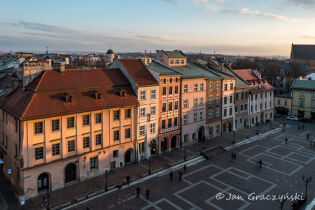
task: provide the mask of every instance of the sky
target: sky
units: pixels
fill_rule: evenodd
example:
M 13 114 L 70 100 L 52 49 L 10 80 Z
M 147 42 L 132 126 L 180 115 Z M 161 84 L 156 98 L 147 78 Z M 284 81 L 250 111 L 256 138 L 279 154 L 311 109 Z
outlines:
M 116 52 L 153 52 L 158 49 L 170 50 L 179 49 L 187 53 L 191 52 L 198 53 L 215 53 L 237 55 L 279 56 L 289 56 L 291 44 L 315 44 L 315 0 L 110 0 L 53 0 L 48 1 L 42 0 L 14 0 L 6 1 L 2 0 L 0 4 L 0 51 L 45 51 L 47 46 L 50 51 L 85 51 L 106 52 L 110 47 Z

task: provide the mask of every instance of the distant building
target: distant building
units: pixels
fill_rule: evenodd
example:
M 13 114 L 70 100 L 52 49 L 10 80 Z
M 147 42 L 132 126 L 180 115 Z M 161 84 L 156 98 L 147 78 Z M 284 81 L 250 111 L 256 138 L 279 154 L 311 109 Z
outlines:
M 292 115 L 298 116 L 300 118 L 304 118 L 311 119 L 315 120 L 315 80 L 295 80 L 292 85 Z
M 115 56 L 115 54 L 113 50 L 111 49 L 110 49 L 106 52 L 105 59 L 107 65 L 108 65 L 112 63 L 113 63 Z
M 156 56 L 157 60 L 158 60 L 163 63 L 167 65 L 172 67 L 173 66 L 183 66 L 187 64 L 187 60 L 186 56 L 182 51 L 178 50 L 171 51 L 157 50 L 156 52 Z
M 279 94 L 274 96 L 274 103 L 275 111 L 277 114 L 286 115 L 291 115 L 291 111 L 292 99 L 291 93 L 287 93 L 285 94 Z
M 28 58 L 33 57 L 33 53 L 25 52 L 17 52 L 16 54 L 17 58 L 22 58 L 20 57 Z
M 308 67 L 310 71 L 315 72 L 315 45 L 301 45 L 293 44 L 293 42 L 291 48 L 290 61 L 291 63 L 302 64 L 306 64 Z

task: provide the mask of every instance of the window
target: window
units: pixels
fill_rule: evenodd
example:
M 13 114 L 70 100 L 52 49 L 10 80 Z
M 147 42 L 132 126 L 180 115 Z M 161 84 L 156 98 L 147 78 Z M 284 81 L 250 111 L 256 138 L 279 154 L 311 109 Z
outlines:
M 198 119 L 198 114 L 196 113 L 194 113 L 194 121 L 197 121 Z
M 218 94 L 216 97 L 216 102 L 217 104 L 220 103 L 220 96 Z
M 227 91 L 227 84 L 224 84 L 224 91 Z
M 59 129 L 59 119 L 55 120 L 52 120 L 52 131 L 58 131 Z
M 34 128 L 35 134 L 43 133 L 43 122 L 38 122 L 34 123 Z
M 169 81 L 171 84 L 173 80 L 172 79 L 171 77 L 169 80 Z
M 156 132 L 156 124 L 154 123 L 152 124 L 150 124 L 150 132 L 151 134 Z
M 176 84 L 179 80 L 178 77 L 177 79 L 176 77 Z
M 143 125 L 144 126 L 140 126 L 139 129 L 139 134 L 140 136 L 144 136 L 145 134 L 145 126 Z
M 267 102 L 265 100 L 265 110 L 267 107 Z
M 172 102 L 169 102 L 168 109 L 170 111 L 172 111 L 173 107 L 173 106 Z
M 242 105 L 241 104 L 240 111 L 243 111 L 244 110 L 244 106 Z
M 166 79 L 163 79 L 163 83 L 166 83 Z
M 220 126 L 218 124 L 216 127 L 216 132 L 219 133 L 220 131 Z
M 90 163 L 89 161 L 90 165 L 90 169 L 97 168 L 96 164 L 97 166 L 97 157 L 93 157 L 91 158 L 90 159 Z
M 196 133 L 193 133 L 192 136 L 193 139 L 196 140 Z
M 220 115 L 220 108 L 216 108 L 216 117 L 219 117 Z
M 172 119 L 168 119 L 168 128 L 171 128 L 172 126 Z
M 241 95 L 241 99 L 244 99 L 244 92 L 242 92 Z
M 261 102 L 260 107 L 260 109 L 263 109 L 263 106 Z
M 203 103 L 203 98 L 204 97 L 200 98 L 200 105 L 203 105 L 204 101 Z
M 165 129 L 166 127 L 166 121 L 164 120 L 162 120 L 162 129 Z
M 281 103 L 279 99 L 278 101 L 278 105 L 282 104 Z
M 251 112 L 253 112 L 253 106 L 251 104 Z
M 68 118 L 67 119 L 67 128 L 74 128 L 74 117 L 70 117 Z
M 233 83 L 230 83 L 230 90 L 231 90 L 235 89 L 233 87 Z
M 204 84 L 200 84 L 200 91 L 203 91 L 204 89 Z
M 126 139 L 131 137 L 131 129 L 130 128 L 126 128 L 125 131 L 125 137 Z
M 162 106 L 162 112 L 166 112 L 166 103 L 163 103 Z
M 213 115 L 212 113 L 212 109 L 210 109 L 208 115 L 208 119 L 212 119 Z
M 209 136 L 213 136 L 213 127 L 210 127 L 208 132 L 209 134 Z
M 193 100 L 194 102 L 194 106 L 198 106 L 198 98 L 194 98 Z
M 263 97 L 263 93 L 261 93 L 261 100 Z
M 113 151 L 113 157 L 118 157 L 119 155 L 119 154 L 118 150 L 114 150 L 116 151 Z
M 181 60 L 180 63 L 183 64 L 184 64 L 184 60 Z
M 211 104 L 212 104 L 213 96 L 209 96 L 209 100 L 208 103 Z
M 257 98 L 257 94 L 255 94 L 255 100 L 257 100 L 258 96 Z
M 95 116 L 95 123 L 101 123 L 102 121 L 102 113 L 96 113 Z
M 175 101 L 174 108 L 174 110 L 178 110 L 178 101 Z
M 225 95 L 224 100 L 224 104 L 227 104 L 227 97 Z
M 114 133 L 114 139 L 115 141 L 119 141 L 120 137 L 119 132 L 119 130 L 115 130 Z
M 229 110 L 229 115 L 232 115 L 232 107 L 230 107 Z
M 186 124 L 188 123 L 188 115 L 184 115 L 183 118 L 183 123 Z
M 194 84 L 194 91 L 197 92 L 198 90 L 198 84 Z
M 200 120 L 203 120 L 203 112 L 200 112 Z
M 178 86 L 175 86 L 175 94 L 178 94 Z
M 88 115 L 83 115 L 83 126 L 91 124 L 90 123 L 90 116 Z
M 299 106 L 302 106 L 303 108 L 304 104 L 304 99 L 300 99 L 299 102 Z
M 175 60 L 175 63 L 178 64 L 179 64 L 179 60 Z
M 146 108 L 140 108 L 140 117 L 145 117 L 146 115 Z
M 265 98 L 267 98 L 267 92 L 265 92 Z
M 247 104 L 244 105 L 244 110 L 247 110 Z
M 188 100 L 187 99 L 183 101 L 183 106 L 184 108 L 188 108 L 189 107 Z
M 97 145 L 101 145 L 102 143 L 102 134 L 96 134 L 95 137 L 95 144 Z
M 163 87 L 162 90 L 162 95 L 166 95 L 166 87 Z
M 173 94 L 173 89 L 172 88 L 174 87 L 170 86 L 169 87 L 169 95 Z
M 300 93 L 300 97 L 304 97 L 304 92 L 302 90 Z
M 156 90 L 151 90 L 150 98 L 152 99 L 156 99 Z
M 151 108 L 150 106 L 150 113 L 151 115 L 155 115 L 156 113 L 156 106 L 152 106 Z
M 239 96 L 239 93 L 236 93 L 235 98 L 235 100 L 238 100 Z
M 217 82 L 217 89 L 220 89 L 220 82 Z
M 125 109 L 125 119 L 127 119 L 131 118 L 131 109 Z
M 69 140 L 68 143 L 68 152 L 72 152 L 75 151 L 75 140 Z
M 209 84 L 209 89 L 212 90 L 213 88 L 213 83 L 211 81 Z
M 83 137 L 83 148 L 89 148 L 90 144 L 90 137 Z
M 235 106 L 235 113 L 239 112 L 238 111 L 238 106 Z
M 312 98 L 315 98 L 315 92 L 312 93 Z
M 56 143 L 58 144 L 53 144 L 52 147 L 52 155 L 55 156 L 60 154 L 60 143 Z
M 253 95 L 251 95 L 251 100 L 253 100 Z
M 39 148 L 35 148 L 35 158 L 36 160 L 43 159 L 43 147 L 37 147 Z
M 222 116 L 226 117 L 227 113 L 227 109 L 225 107 L 224 111 L 224 115 Z
M 286 100 L 284 104 L 285 104 L 286 107 L 287 105 L 287 101 Z
M 146 100 L 146 91 L 140 91 L 140 99 L 142 100 Z
M 315 101 L 313 99 L 312 104 L 312 108 L 315 108 Z
M 174 119 L 174 126 L 178 126 L 178 118 L 176 116 Z
M 257 103 L 255 106 L 255 111 L 259 110 L 257 108 Z
M 119 120 L 120 118 L 120 110 L 115 110 L 114 113 L 114 120 Z
M 233 96 L 230 96 L 230 103 L 233 103 Z
M 188 85 L 184 85 L 184 92 L 186 92 L 187 94 L 188 90 Z

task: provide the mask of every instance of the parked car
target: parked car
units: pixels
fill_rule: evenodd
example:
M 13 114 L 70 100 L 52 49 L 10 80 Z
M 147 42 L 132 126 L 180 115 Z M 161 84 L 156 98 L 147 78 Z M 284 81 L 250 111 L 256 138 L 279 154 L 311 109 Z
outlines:
M 298 117 L 294 116 L 290 116 L 286 117 L 286 119 L 291 120 L 298 121 L 299 120 Z

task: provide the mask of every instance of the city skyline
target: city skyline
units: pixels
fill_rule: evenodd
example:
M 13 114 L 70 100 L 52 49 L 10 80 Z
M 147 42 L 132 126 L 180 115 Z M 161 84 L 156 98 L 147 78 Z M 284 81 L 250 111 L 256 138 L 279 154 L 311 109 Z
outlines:
M 90 2 L 69 0 L 65 2 L 61 1 L 45 2 L 45 5 L 32 1 L 25 2 L 13 1 L 2 3 L 0 42 L 0 51 L 17 51 L 21 50 L 40 51 L 45 51 L 47 46 L 54 51 L 104 51 L 110 47 L 119 52 L 136 52 L 153 51 L 160 49 L 180 49 L 186 52 L 218 53 L 235 55 L 282 56 L 289 56 L 291 43 L 300 44 L 306 43 L 311 44 L 315 41 L 315 31 L 312 27 L 315 17 L 312 13 L 315 4 L 313 0 L 296 1 L 298 0 L 263 1 L 251 2 L 247 0 L 154 0 L 146 1 L 142 0 L 128 1 L 96 1 Z

